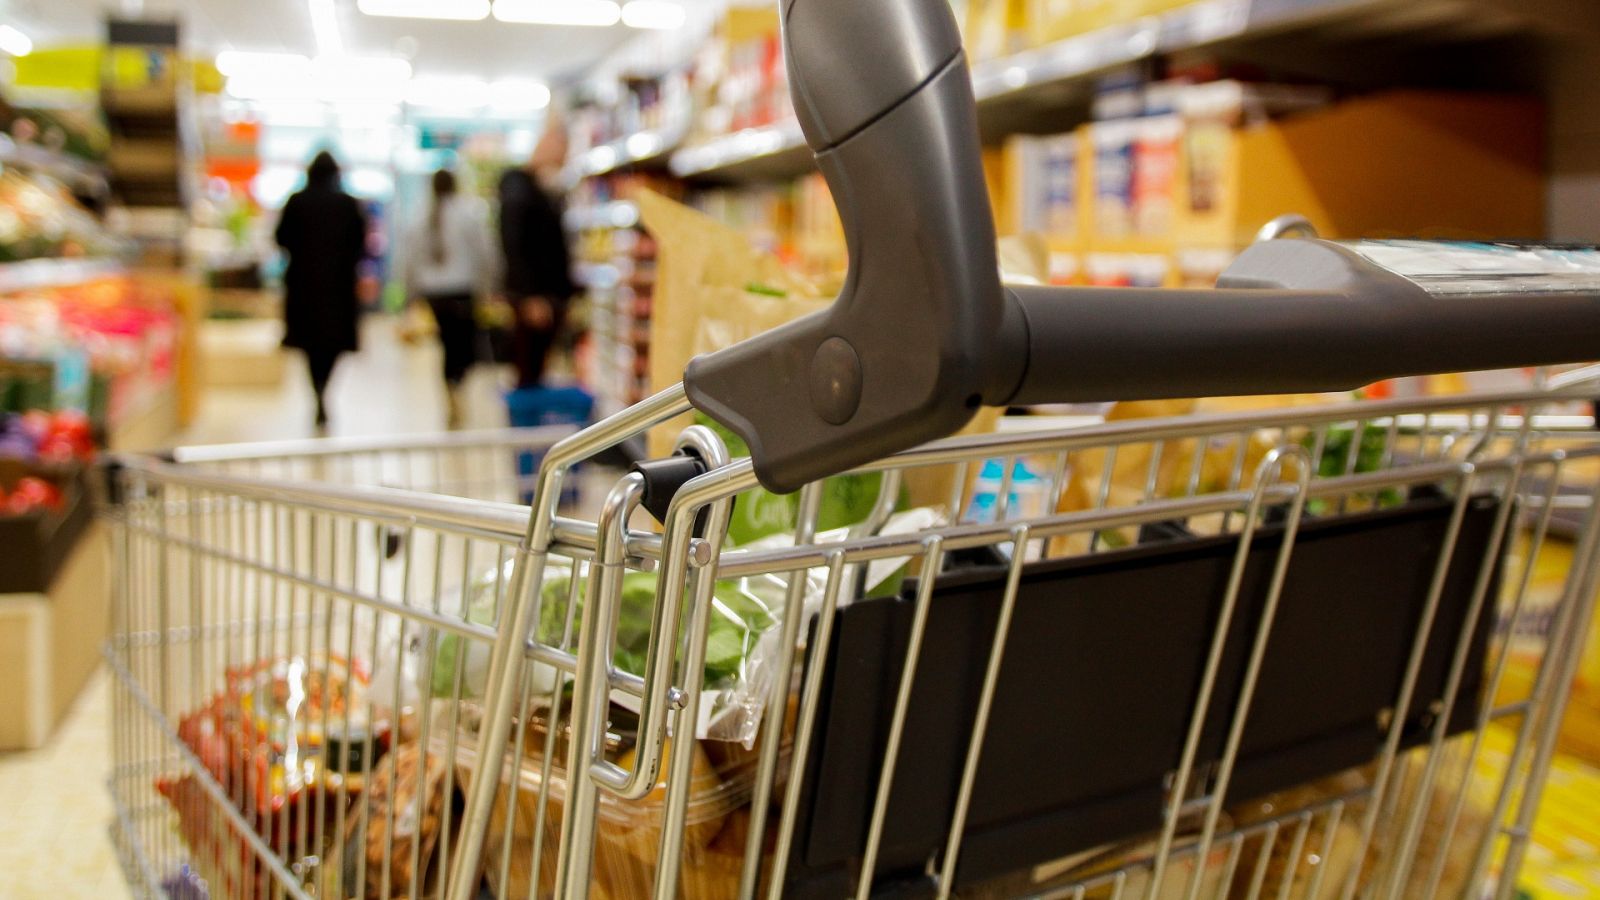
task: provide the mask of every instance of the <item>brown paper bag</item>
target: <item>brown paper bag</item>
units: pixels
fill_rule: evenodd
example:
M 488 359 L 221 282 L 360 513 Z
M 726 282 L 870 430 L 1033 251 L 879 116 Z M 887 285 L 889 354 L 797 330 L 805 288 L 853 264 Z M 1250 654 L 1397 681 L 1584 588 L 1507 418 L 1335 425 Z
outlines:
M 661 391 L 681 381 L 685 365 L 696 355 L 713 352 L 828 306 L 834 298 L 787 268 L 774 256 L 752 247 L 744 234 L 686 206 L 647 191 L 638 196 L 642 222 L 658 244 L 656 292 L 653 307 L 650 368 L 651 391 Z M 906 473 L 907 499 L 913 507 L 946 503 L 952 486 L 948 469 Z M 677 435 L 693 418 L 687 415 L 651 430 L 649 448 L 652 457 L 669 454 Z M 962 433 L 992 432 L 999 411 L 984 409 Z

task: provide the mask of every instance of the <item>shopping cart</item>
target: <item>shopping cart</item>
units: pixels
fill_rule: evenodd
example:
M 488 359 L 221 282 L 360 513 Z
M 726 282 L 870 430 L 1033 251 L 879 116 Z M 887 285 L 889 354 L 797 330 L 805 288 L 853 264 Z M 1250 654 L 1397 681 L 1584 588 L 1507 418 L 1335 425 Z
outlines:
M 857 267 L 835 308 L 690 364 L 684 383 L 583 431 L 187 450 L 162 458 L 124 458 L 114 476 L 114 837 L 134 887 L 146 895 L 256 897 L 1033 897 L 1094 898 L 1511 896 L 1529 839 L 1596 593 L 1598 443 L 1574 405 L 1594 395 L 1596 370 L 1542 370 L 1522 388 L 1460 396 L 1127 418 L 1037 433 L 951 437 L 983 405 L 1350 389 L 1390 375 L 1577 363 L 1600 356 L 1600 285 L 1594 253 L 1568 249 L 1270 241 L 1249 250 L 1214 292 L 1006 290 L 998 283 L 969 86 L 946 3 L 800 0 L 784 4 L 785 34 L 801 123 L 840 204 Z M 675 455 L 641 463 L 563 509 L 571 467 L 693 410 L 705 420 L 678 431 Z M 542 455 L 526 507 L 516 458 Z

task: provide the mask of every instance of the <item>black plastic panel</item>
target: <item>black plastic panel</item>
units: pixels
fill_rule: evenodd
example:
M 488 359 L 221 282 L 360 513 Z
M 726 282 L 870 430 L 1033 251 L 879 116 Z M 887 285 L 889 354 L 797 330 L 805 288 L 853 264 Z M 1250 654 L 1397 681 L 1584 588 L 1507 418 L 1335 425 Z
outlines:
M 1166 778 L 1177 766 L 1237 544 L 1233 538 L 1186 539 L 1031 567 L 1024 573 L 972 801 L 958 882 L 969 883 L 1159 828 Z M 1384 511 L 1307 521 L 1301 527 L 1229 794 L 1231 803 L 1372 761 L 1384 736 L 1379 718 L 1397 695 L 1450 519 L 1451 500 L 1427 499 Z M 794 896 L 829 896 L 853 876 L 864 843 L 912 619 L 914 587 L 902 597 L 858 602 L 838 611 L 789 877 Z M 945 575 L 935 587 L 880 856 L 879 879 L 918 882 L 927 861 L 942 849 L 1000 605 L 1004 570 Z M 1465 625 L 1476 580 L 1489 553 L 1497 500 L 1471 499 L 1430 634 L 1405 734 L 1407 746 L 1426 739 L 1428 707 L 1442 695 L 1450 660 Z M 1282 532 L 1275 525 L 1260 530 L 1249 560 L 1199 758 L 1202 767 L 1221 754 Z M 1470 729 L 1482 687 L 1485 649 L 1494 603 L 1484 603 L 1449 732 Z M 1488 597 L 1498 596 L 1497 570 Z

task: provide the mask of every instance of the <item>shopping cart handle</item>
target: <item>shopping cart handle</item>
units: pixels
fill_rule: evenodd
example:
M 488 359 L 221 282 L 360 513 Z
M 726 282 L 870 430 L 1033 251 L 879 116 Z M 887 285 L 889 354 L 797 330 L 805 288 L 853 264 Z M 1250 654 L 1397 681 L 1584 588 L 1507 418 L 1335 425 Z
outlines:
M 1437 295 L 1341 246 L 1319 241 L 1270 241 L 1251 247 L 1229 271 L 1217 292 L 1040 288 L 1009 290 L 1001 287 L 973 96 L 950 4 L 941 0 L 783 0 L 784 40 L 796 112 L 841 216 L 850 265 L 844 288 L 833 307 L 689 363 L 683 381 L 692 404 L 745 439 L 761 484 L 779 493 L 959 430 L 982 405 L 1344 390 L 1394 376 L 1587 361 L 1600 357 L 1600 296 L 1584 292 Z
M 995 232 L 983 173 L 973 94 L 955 20 L 948 0 L 783 0 L 784 41 L 794 104 L 804 132 L 839 207 L 851 264 L 845 286 L 833 308 L 691 362 L 683 378 L 691 402 L 747 441 L 761 483 L 779 492 L 960 429 L 983 403 L 1003 403 L 1018 383 L 1021 359 L 993 351 L 1002 332 L 1017 346 L 1024 340 L 1019 321 L 1008 322 L 995 251 Z
M 1223 275 L 1216 290 L 1156 290 L 1016 287 L 1011 291 L 1027 323 L 1027 369 L 1012 404 L 1274 394 L 1352 390 L 1391 377 L 1586 362 L 1600 357 L 1600 292 L 1579 290 L 1519 293 L 1431 291 L 1415 281 L 1379 266 L 1344 245 L 1316 240 L 1276 240 L 1252 245 Z

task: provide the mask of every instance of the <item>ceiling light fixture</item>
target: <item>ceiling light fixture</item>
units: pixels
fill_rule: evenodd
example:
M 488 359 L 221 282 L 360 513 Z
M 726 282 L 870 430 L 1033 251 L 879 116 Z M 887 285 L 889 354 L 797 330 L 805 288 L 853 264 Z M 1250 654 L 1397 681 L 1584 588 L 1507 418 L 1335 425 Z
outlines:
M 343 52 L 343 45 L 338 24 L 334 0 L 309 0 L 309 9 L 312 28 L 319 51 L 323 55 L 336 55 Z
M 290 74 L 258 70 L 230 76 L 225 84 L 228 95 L 241 100 L 301 102 L 399 103 L 404 98 L 412 67 L 406 60 L 394 58 L 320 57 L 304 69 Z
M 310 61 L 306 56 L 290 53 L 239 51 L 229 50 L 218 53 L 215 62 L 216 67 L 224 76 L 251 75 L 260 74 L 293 75 L 303 73 L 310 65 Z
M 551 92 L 548 86 L 540 82 L 522 79 L 502 79 L 489 84 L 489 105 L 496 110 L 509 111 L 528 111 L 546 108 L 551 100 Z
M 358 0 L 357 7 L 361 13 L 371 16 L 413 18 L 464 21 L 478 21 L 489 17 L 491 4 L 489 0 Z
M 622 7 L 621 14 L 622 22 L 627 26 L 638 29 L 661 30 L 674 30 L 683 27 L 687 18 L 687 11 L 681 4 L 670 0 L 631 0 Z
M 412 66 L 407 60 L 397 57 L 373 57 L 319 56 L 313 63 L 313 75 L 319 81 L 351 80 L 367 83 L 381 83 L 400 84 L 412 77 Z
M 488 83 L 480 79 L 465 78 L 416 78 L 409 82 L 406 89 L 405 100 L 408 105 L 427 108 L 469 110 L 478 109 L 488 103 L 490 92 Z
M 28 36 L 13 26 L 0 24 L 0 51 L 15 57 L 25 57 L 33 50 L 33 42 Z
M 494 0 L 492 13 L 498 21 L 512 23 L 598 27 L 608 27 L 616 24 L 622 19 L 622 8 L 613 0 Z

